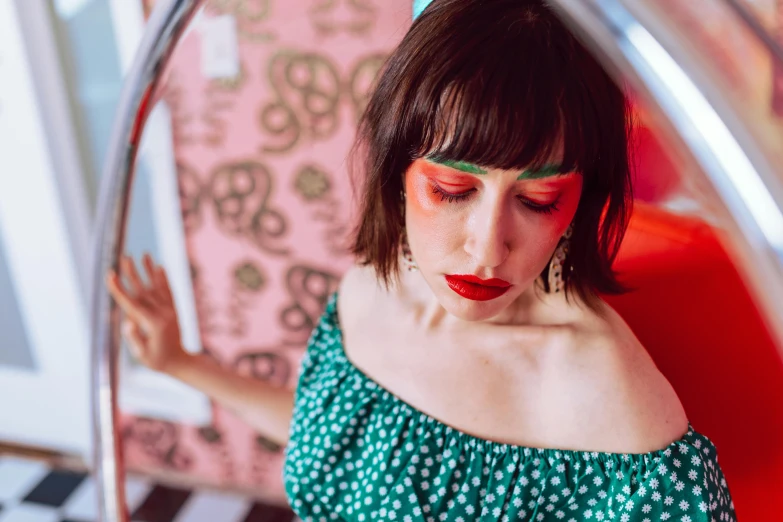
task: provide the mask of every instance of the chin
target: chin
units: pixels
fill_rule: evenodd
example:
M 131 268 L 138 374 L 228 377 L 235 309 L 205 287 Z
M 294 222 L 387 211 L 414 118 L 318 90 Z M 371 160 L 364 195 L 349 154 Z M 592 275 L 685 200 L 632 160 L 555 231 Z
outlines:
M 439 301 L 444 308 L 452 315 L 462 320 L 467 321 L 475 322 L 488 320 L 499 315 L 516 298 L 508 293 L 495 299 L 487 301 L 477 301 L 468 299 L 459 295 L 447 287 L 445 293 L 441 293 Z

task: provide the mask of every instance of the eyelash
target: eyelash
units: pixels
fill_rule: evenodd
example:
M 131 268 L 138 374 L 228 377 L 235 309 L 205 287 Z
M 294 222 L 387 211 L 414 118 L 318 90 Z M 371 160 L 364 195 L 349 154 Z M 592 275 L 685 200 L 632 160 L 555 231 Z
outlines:
M 538 205 L 525 200 L 523 198 L 517 197 L 517 198 L 525 207 L 534 212 L 541 214 L 551 215 L 555 211 L 560 210 L 557 205 L 559 200 L 555 200 L 553 203 L 545 205 Z M 459 202 L 467 198 L 476 189 L 472 189 L 464 193 L 459 194 L 455 194 L 444 191 L 441 187 L 435 185 L 433 188 L 433 193 L 439 196 L 442 201 L 447 201 L 450 203 L 454 203 Z

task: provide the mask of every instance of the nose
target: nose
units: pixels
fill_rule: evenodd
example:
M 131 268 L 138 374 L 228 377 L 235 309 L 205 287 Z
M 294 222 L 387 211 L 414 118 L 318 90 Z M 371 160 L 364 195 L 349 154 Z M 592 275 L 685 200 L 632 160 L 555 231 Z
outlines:
M 467 236 L 464 247 L 475 263 L 484 268 L 494 268 L 501 265 L 508 257 L 510 250 L 510 236 L 512 216 L 510 210 L 506 208 L 502 200 L 486 198 L 486 200 L 477 205 L 469 219 Z

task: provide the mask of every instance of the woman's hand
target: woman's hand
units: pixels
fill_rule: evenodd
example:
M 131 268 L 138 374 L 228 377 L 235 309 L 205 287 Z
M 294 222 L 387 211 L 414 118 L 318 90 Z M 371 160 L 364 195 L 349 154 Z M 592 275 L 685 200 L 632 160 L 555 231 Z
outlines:
M 129 289 L 124 286 L 119 275 L 111 270 L 107 276 L 106 283 L 109 291 L 125 314 L 122 326 L 122 333 L 129 343 L 133 355 L 144 365 L 154 370 L 166 373 L 173 373 L 191 357 L 183 348 L 175 306 L 165 270 L 154 263 L 149 255 L 145 254 L 142 259 L 148 282 L 143 282 L 131 257 L 123 256 L 120 262 L 120 271 L 129 283 Z
M 294 402 L 294 393 L 288 389 L 275 387 L 251 377 L 239 375 L 229 368 L 225 368 L 209 357 L 191 355 L 183 349 L 174 302 L 166 275 L 162 267 L 155 265 L 148 254 L 142 258 L 148 282 L 144 284 L 131 258 L 123 257 L 120 264 L 120 271 L 130 284 L 125 289 L 119 276 L 112 271 L 107 276 L 106 281 L 108 289 L 126 316 L 122 327 L 123 333 L 130 343 L 132 352 L 143 364 L 152 369 L 163 372 L 199 390 L 242 417 L 252 426 L 269 438 L 282 445 L 287 443 Z

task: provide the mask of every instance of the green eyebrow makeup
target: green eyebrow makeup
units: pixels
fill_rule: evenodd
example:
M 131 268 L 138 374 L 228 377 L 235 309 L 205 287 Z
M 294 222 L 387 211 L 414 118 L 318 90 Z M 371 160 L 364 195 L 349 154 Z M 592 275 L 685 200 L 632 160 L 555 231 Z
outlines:
M 468 173 L 478 175 L 486 175 L 487 171 L 473 164 L 461 161 L 456 161 L 445 159 L 435 156 L 428 156 L 427 159 L 435 163 Z M 535 170 L 529 169 L 522 172 L 517 178 L 517 180 L 535 180 L 550 177 L 559 174 L 562 168 L 561 165 L 551 164 Z
M 553 176 L 560 173 L 562 167 L 558 165 L 548 165 L 536 170 L 526 170 L 518 176 L 517 180 L 531 180 L 540 179 Z
M 433 162 L 471 174 L 482 175 L 487 174 L 487 171 L 475 165 L 466 162 L 443 159 L 435 156 L 429 156 L 426 158 Z

